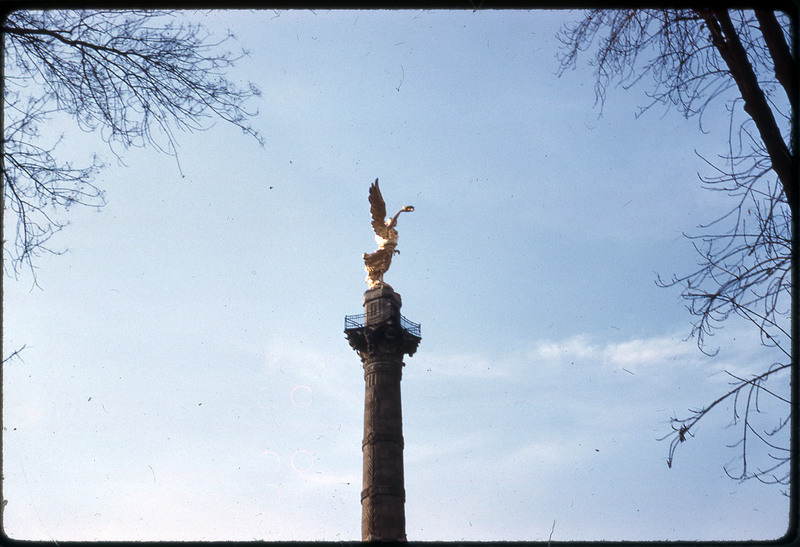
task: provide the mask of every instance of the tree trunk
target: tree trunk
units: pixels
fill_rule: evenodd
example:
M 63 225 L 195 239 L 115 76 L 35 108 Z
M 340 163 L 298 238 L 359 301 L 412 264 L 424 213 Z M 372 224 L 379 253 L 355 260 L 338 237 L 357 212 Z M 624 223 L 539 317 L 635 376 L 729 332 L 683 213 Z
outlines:
M 755 122 L 772 164 L 772 168 L 778 176 L 781 183 L 789 205 L 793 213 L 794 181 L 794 159 L 784 140 L 773 113 L 759 84 L 752 66 L 749 61 L 745 50 L 726 10 L 695 10 L 704 20 L 711 34 L 712 41 L 723 59 L 736 83 L 744 101 L 744 110 Z
M 796 71 L 796 63 L 792 56 L 790 48 L 787 43 L 783 32 L 777 20 L 773 11 L 759 10 L 754 11 L 767 47 L 773 60 L 776 79 L 782 85 L 794 109 L 796 99 L 794 75 Z

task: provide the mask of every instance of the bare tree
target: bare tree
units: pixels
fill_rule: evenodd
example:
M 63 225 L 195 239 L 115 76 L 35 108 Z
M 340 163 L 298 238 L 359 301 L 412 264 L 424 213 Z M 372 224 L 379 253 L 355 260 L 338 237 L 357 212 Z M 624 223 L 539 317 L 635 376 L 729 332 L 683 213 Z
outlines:
M 251 84 L 240 89 L 226 78 L 226 71 L 246 52 L 232 53 L 225 49 L 233 35 L 215 41 L 203 26 L 188 22 L 182 12 L 49 10 L 45 11 L 16 11 L 7 15 L 1 26 L 4 42 L 4 121 L 2 166 L 5 210 L 11 210 L 17 219 L 13 245 L 4 245 L 5 255 L 15 275 L 23 265 L 34 269 L 34 258 L 45 252 L 58 253 L 48 243 L 52 236 L 66 225 L 63 213 L 74 205 L 101 207 L 106 203 L 104 193 L 93 181 L 103 162 L 95 155 L 87 165 L 77 166 L 58 158 L 58 139 L 47 140 L 42 130 L 55 115 L 68 115 L 83 131 L 97 131 L 118 158 L 125 148 L 150 146 L 175 156 L 176 131 L 206 129 L 215 117 L 233 124 L 260 141 L 260 137 L 247 121 L 256 113 L 247 109 L 245 104 L 260 91 Z
M 670 439 L 667 465 L 672 466 L 676 448 L 693 435 L 696 424 L 723 401 L 732 402 L 733 424 L 740 427 L 738 468 L 725 470 L 732 478 L 788 485 L 790 452 L 788 436 L 791 408 L 788 395 L 791 366 L 791 256 L 792 214 L 796 198 L 797 160 L 791 117 L 795 111 L 797 62 L 790 47 L 790 17 L 784 13 L 768 11 L 687 10 L 659 9 L 652 10 L 588 11 L 579 23 L 564 28 L 558 36 L 562 43 L 561 72 L 576 65 L 577 55 L 593 46 L 597 101 L 602 104 L 612 83 L 627 89 L 647 79 L 653 79 L 643 111 L 658 105 L 675 108 L 687 117 L 697 117 L 702 131 L 705 114 L 724 106 L 729 117 L 726 152 L 708 163 L 713 175 L 699 178 L 704 186 L 732 197 L 730 212 L 699 227 L 700 234 L 687 235 L 699 255 L 698 266 L 691 273 L 657 281 L 662 287 L 680 286 L 693 320 L 692 333 L 702 351 L 714 355 L 709 339 L 727 319 L 737 315 L 760 329 L 762 345 L 773 348 L 776 358 L 750 377 L 731 375 L 730 389 L 709 404 L 672 419 L 672 431 L 661 440 Z M 750 463 L 755 450 L 760 450 L 760 465 Z M 766 413 L 773 417 L 769 426 L 759 421 Z

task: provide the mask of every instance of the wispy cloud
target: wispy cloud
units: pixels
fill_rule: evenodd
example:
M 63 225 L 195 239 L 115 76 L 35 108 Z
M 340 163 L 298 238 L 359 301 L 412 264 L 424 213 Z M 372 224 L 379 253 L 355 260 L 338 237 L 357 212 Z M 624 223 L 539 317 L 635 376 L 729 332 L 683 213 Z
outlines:
M 625 369 L 630 372 L 655 368 L 662 370 L 666 367 L 679 367 L 697 363 L 703 356 L 691 342 L 687 342 L 677 335 L 659 336 L 647 338 L 638 338 L 617 342 L 605 342 L 586 335 L 578 335 L 562 340 L 545 340 L 536 342 L 528 354 L 529 358 L 550 366 L 591 362 L 595 366 L 599 366 L 609 369 Z

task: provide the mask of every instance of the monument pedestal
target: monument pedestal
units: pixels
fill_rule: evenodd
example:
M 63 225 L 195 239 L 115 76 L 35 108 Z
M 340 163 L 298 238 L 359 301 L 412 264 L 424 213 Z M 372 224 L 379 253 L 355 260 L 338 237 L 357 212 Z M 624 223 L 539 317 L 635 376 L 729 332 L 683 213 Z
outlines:
M 402 378 L 403 355 L 413 355 L 421 339 L 419 325 L 406 320 L 400 313 L 402 302 L 400 296 L 389 285 L 383 284 L 366 292 L 363 303 L 365 312 L 363 316 L 349 316 L 345 318 L 345 333 L 351 346 L 361 358 L 366 385 L 363 444 L 362 541 L 406 541 L 404 503 L 402 412 L 400 383 Z

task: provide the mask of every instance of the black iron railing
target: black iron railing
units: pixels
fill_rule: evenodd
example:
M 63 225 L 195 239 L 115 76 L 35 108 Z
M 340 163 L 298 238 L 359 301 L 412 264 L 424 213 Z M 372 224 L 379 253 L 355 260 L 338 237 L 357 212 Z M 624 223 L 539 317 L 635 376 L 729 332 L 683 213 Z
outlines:
M 401 328 L 402 328 L 414 336 L 421 337 L 421 324 L 413 322 L 401 315 Z
M 345 330 L 357 328 L 360 328 L 364 326 L 365 314 L 361 314 L 359 315 L 351 315 L 345 316 Z
M 365 314 L 360 314 L 358 315 L 351 315 L 345 316 L 345 330 L 361 328 L 365 325 Z M 401 321 L 401 328 L 414 336 L 421 337 L 421 324 L 413 322 L 401 315 L 400 317 Z

